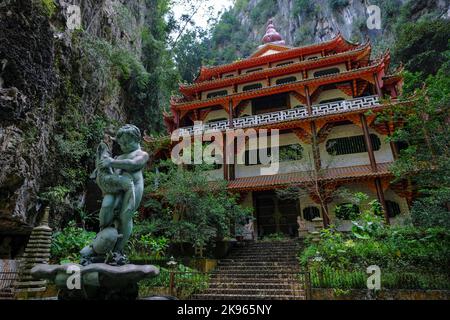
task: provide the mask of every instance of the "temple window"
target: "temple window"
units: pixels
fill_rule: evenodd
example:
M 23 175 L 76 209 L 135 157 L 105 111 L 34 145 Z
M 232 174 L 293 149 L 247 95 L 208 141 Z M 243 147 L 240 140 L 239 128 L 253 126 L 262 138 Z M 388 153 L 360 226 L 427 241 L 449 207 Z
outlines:
M 303 155 L 303 147 L 299 144 L 291 144 L 293 145 L 288 145 L 280 146 L 279 149 L 279 157 L 280 161 L 293 161 L 302 159 Z
M 321 70 L 314 72 L 314 77 L 320 77 L 328 75 L 335 74 L 340 72 L 340 69 L 338 68 L 331 68 L 329 69 Z
M 254 68 L 256 69 L 251 69 L 246 71 L 245 73 L 251 73 L 263 70 L 263 68 Z
M 262 84 L 260 83 L 257 83 L 253 84 L 247 85 L 242 88 L 242 91 L 247 91 L 254 90 L 262 88 Z
M 341 98 L 336 98 L 323 100 L 319 102 L 319 104 L 323 104 L 335 102 L 346 100 L 344 98 L 340 97 Z
M 284 110 L 289 108 L 289 95 L 284 93 L 280 94 L 274 95 L 258 98 L 252 100 L 252 114 L 254 115 Z
M 396 202 L 388 200 L 385 201 L 387 212 L 390 218 L 392 218 L 400 214 L 401 212 L 401 210 L 399 204 Z
M 228 92 L 227 90 L 221 90 L 219 91 L 211 92 L 207 94 L 207 99 L 209 99 L 221 96 L 225 96 L 229 93 Z
M 337 219 L 344 220 L 352 220 L 358 216 L 360 212 L 360 208 L 356 205 L 351 203 L 343 203 L 335 206 L 335 215 Z
M 276 80 L 276 85 L 280 85 L 288 83 L 297 81 L 297 78 L 295 76 L 291 76 L 289 77 L 283 78 Z
M 353 154 L 358 153 L 367 152 L 367 150 L 363 135 L 359 135 L 361 136 L 356 136 L 340 138 L 331 139 L 326 142 L 326 149 L 329 154 L 334 155 L 340 155 Z M 371 143 L 374 151 L 378 151 L 381 146 L 381 142 L 378 136 L 374 134 L 370 134 Z
M 303 147 L 299 144 L 294 144 L 290 145 L 278 146 L 279 158 L 280 161 L 293 161 L 302 159 L 303 155 Z M 256 165 L 260 165 L 261 163 L 259 155 L 259 150 L 245 150 L 245 166 Z M 256 152 L 256 163 L 250 163 L 250 152 Z M 272 152 L 271 148 L 267 148 L 266 154 L 269 158 Z
M 292 64 L 295 62 L 293 61 L 287 61 L 289 62 L 285 62 L 277 64 L 276 67 L 279 67 L 287 65 Z
M 303 218 L 308 221 L 312 221 L 315 218 L 320 217 L 320 212 L 318 208 L 316 207 L 311 206 L 303 209 Z
M 227 118 L 219 118 L 215 119 L 211 119 L 205 122 L 209 123 L 222 121 L 226 121 L 229 119 Z

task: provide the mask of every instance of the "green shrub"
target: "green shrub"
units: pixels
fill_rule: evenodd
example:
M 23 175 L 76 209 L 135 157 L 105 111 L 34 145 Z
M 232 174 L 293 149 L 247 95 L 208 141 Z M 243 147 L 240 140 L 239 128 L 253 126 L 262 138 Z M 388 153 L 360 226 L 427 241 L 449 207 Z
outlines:
M 90 232 L 76 226 L 75 221 L 70 221 L 67 227 L 61 231 L 54 233 L 52 238 L 51 254 L 52 260 L 60 263 L 73 262 L 79 262 L 80 255 L 79 253 L 82 248 L 89 244 L 93 240 L 95 236 L 95 232 Z
M 207 289 L 209 282 L 210 276 L 207 274 L 199 272 L 196 270 L 180 264 L 178 264 L 175 270 L 170 270 L 166 268 L 160 268 L 160 274 L 156 277 L 144 280 L 139 283 L 139 296 L 148 296 L 154 294 L 154 288 L 169 288 L 170 284 L 170 272 L 174 271 L 174 294 L 181 299 L 187 299 L 193 294 Z
M 41 0 L 41 4 L 43 9 L 44 9 L 46 15 L 50 17 L 55 13 L 56 9 L 56 5 L 54 2 L 54 0 Z
M 329 4 L 332 9 L 336 11 L 342 10 L 344 8 L 349 5 L 349 1 L 347 0 L 329 0 Z

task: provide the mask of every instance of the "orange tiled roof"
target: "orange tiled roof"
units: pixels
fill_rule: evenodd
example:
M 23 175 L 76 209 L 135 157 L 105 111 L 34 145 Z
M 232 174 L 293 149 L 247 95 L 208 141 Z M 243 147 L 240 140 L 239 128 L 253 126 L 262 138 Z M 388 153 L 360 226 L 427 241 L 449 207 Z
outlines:
M 344 39 L 343 35 L 339 34 L 333 38 L 327 41 L 315 44 L 283 50 L 278 53 L 270 55 L 261 56 L 257 54 L 262 49 L 260 49 L 253 55 L 246 59 L 224 65 L 207 67 L 203 66 L 200 71 L 200 73 L 194 82 L 200 82 L 208 79 L 218 74 L 236 70 L 239 68 L 247 68 L 263 64 L 272 61 L 279 61 L 300 55 L 304 55 L 314 53 L 326 48 L 330 49 L 335 48 L 339 48 L 342 52 L 358 46 L 358 44 L 354 44 Z
M 311 172 L 294 172 L 292 173 L 249 177 L 237 179 L 229 182 L 228 188 L 235 191 L 240 190 L 257 189 L 259 190 L 270 189 L 277 187 L 300 184 L 308 181 L 312 181 Z M 370 165 L 364 165 L 348 167 L 334 168 L 327 169 L 322 175 L 321 173 L 319 180 L 323 181 L 332 180 L 342 180 L 363 178 L 370 177 L 390 176 L 391 174 L 388 169 L 392 162 L 387 163 L 377 163 L 377 172 L 373 172 Z
M 370 55 L 371 48 L 369 42 L 350 50 L 318 58 L 314 60 L 305 60 L 281 67 L 275 67 L 247 74 L 243 74 L 229 78 L 222 78 L 210 80 L 206 80 L 201 82 L 190 84 L 180 84 L 179 89 L 183 94 L 188 95 L 192 94 L 196 91 L 225 87 L 234 84 L 243 83 L 263 79 L 269 76 L 273 77 L 298 72 L 306 69 L 307 68 L 316 68 L 341 62 L 346 61 L 349 59 L 356 60 L 362 59 Z

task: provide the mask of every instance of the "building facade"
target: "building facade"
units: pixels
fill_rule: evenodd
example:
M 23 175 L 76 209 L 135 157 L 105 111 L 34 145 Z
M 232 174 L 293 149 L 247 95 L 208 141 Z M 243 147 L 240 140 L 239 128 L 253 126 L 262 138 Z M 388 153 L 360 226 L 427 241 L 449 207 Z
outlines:
M 325 224 L 333 223 L 343 230 L 348 229 L 351 207 L 339 194 L 339 190 L 345 189 L 351 192 L 363 192 L 382 204 L 386 221 L 396 223 L 408 214 L 411 201 L 411 194 L 406 182 L 391 184 L 392 176 L 388 169 L 398 154 L 398 146 L 387 139 L 394 130 L 395 124 L 380 120 L 378 115 L 395 105 L 401 90 L 402 80 L 398 74 L 388 75 L 390 56 L 388 52 L 372 60 L 370 43 L 358 44 L 350 43 L 339 34 L 329 41 L 302 47 L 288 47 L 269 20 L 263 43 L 250 57 L 228 64 L 211 67 L 202 67 L 199 74 L 192 84 L 180 84 L 181 96 L 171 98 L 171 114 L 166 114 L 164 119 L 169 132 L 176 130 L 181 134 L 193 134 L 198 130 L 216 129 L 222 131 L 224 138 L 227 129 L 280 129 L 280 159 L 279 170 L 274 174 L 262 175 L 260 169 L 265 165 L 247 163 L 250 145 L 235 148 L 235 156 L 246 159 L 243 164 L 227 163 L 210 172 L 211 179 L 222 177 L 228 181 L 228 187 L 231 191 L 240 193 L 243 205 L 253 207 L 257 234 L 261 236 L 279 232 L 295 236 L 300 223 L 312 229 L 312 218 L 322 217 Z M 299 187 L 302 191 L 292 197 L 283 198 L 274 191 L 291 186 Z

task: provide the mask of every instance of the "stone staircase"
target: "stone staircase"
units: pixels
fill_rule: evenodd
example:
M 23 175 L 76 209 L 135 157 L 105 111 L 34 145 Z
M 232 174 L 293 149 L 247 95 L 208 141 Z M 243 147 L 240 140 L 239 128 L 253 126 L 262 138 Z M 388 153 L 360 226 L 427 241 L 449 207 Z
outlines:
M 261 242 L 253 242 L 245 243 L 238 247 L 232 250 L 229 256 L 219 261 L 218 266 L 212 273 L 208 289 L 200 294 L 196 294 L 192 298 L 196 300 L 222 300 L 226 299 L 233 300 L 302 300 L 306 298 L 302 277 L 299 277 L 299 267 L 297 259 L 297 254 L 300 248 L 300 243 L 293 240 L 287 240 L 283 241 Z

